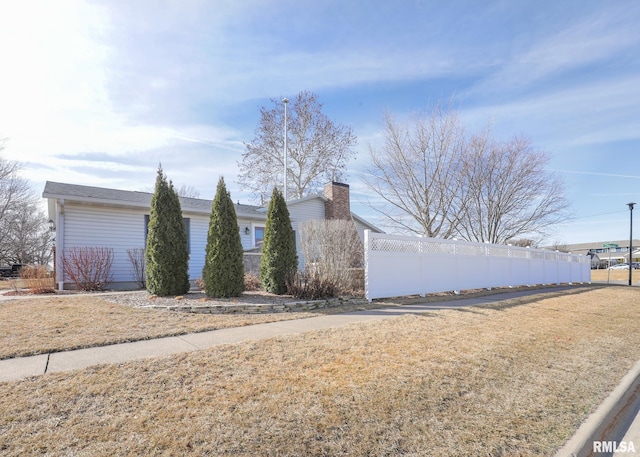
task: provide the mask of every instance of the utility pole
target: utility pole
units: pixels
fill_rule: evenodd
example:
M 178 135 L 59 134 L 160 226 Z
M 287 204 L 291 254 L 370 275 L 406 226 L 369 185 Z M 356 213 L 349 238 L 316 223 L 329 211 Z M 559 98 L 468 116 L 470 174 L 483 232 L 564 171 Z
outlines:
M 283 196 L 286 203 L 287 199 L 287 157 L 288 153 L 287 148 L 287 105 L 289 101 L 287 98 L 283 98 L 284 110 L 284 163 Z
M 632 202 L 627 204 L 630 210 L 630 231 L 629 254 L 629 278 L 628 285 L 632 287 L 632 270 L 633 268 L 632 263 L 632 258 L 633 248 L 632 244 L 633 240 L 633 210 L 636 203 Z

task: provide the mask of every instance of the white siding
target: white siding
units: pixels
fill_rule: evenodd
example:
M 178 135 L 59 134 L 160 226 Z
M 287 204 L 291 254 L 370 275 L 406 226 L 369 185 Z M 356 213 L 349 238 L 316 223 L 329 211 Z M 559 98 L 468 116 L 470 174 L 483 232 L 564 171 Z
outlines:
M 325 218 L 325 202 L 319 198 L 315 198 L 313 199 L 305 200 L 301 202 L 287 205 L 290 215 L 293 224 L 301 221 L 323 219 Z
M 361 240 L 364 242 L 364 230 L 369 229 L 371 229 L 358 221 L 354 218 L 354 222 L 356 226 L 356 228 Z
M 307 200 L 297 203 L 288 206 L 293 230 L 295 231 L 297 252 L 298 253 L 299 269 L 304 269 L 304 257 L 301 251 L 300 236 L 299 223 L 309 220 L 323 220 L 325 217 L 325 204 L 323 200 L 319 198 Z
M 127 252 L 128 249 L 145 247 L 145 215 L 149 214 L 149 210 L 140 210 L 82 205 L 67 203 L 65 209 L 64 248 L 91 246 L 92 247 L 108 247 L 114 249 L 114 261 L 112 267 L 114 282 L 127 282 L 135 280 L 132 274 Z M 205 216 L 187 214 L 183 216 L 190 219 L 189 228 L 190 251 L 189 274 L 191 280 L 201 277 L 204 260 L 209 218 Z
M 111 247 L 114 252 L 114 261 L 112 267 L 114 282 L 127 281 L 134 281 L 128 258 L 127 249 L 144 247 L 145 242 L 144 237 L 145 230 L 144 211 L 78 205 L 67 203 L 65 207 L 64 248 L 79 247 Z
M 186 215 L 184 216 L 190 218 L 190 249 L 189 272 L 189 276 L 191 280 L 197 279 L 202 277 L 202 271 L 204 264 L 209 222 L 209 217 Z
M 252 249 L 254 247 L 253 242 L 253 231 L 251 221 L 243 219 L 238 221 L 239 229 L 240 233 L 241 243 L 244 250 Z M 248 235 L 245 230 L 248 226 L 249 230 Z

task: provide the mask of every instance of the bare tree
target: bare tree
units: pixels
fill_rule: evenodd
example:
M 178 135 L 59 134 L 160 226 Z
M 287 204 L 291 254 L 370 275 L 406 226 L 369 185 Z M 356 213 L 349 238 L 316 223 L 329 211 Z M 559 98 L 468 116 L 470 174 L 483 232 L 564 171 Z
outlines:
M 355 155 L 354 146 L 358 140 L 349 126 L 334 123 L 322 110 L 323 105 L 318 101 L 314 93 L 304 91 L 299 93 L 289 105 L 287 113 L 287 144 L 288 156 L 287 193 L 290 198 L 300 198 L 312 192 L 317 192 L 325 182 L 342 179 L 348 160 Z M 284 106 L 281 100 L 273 98 L 273 109 L 260 108 L 261 119 L 255 131 L 255 137 L 251 143 L 246 144 L 246 150 L 239 165 L 240 171 L 238 182 L 243 188 L 251 191 L 259 202 L 264 202 L 270 195 L 274 187 L 282 188 L 284 163 Z
M 182 184 L 180 187 L 175 189 L 178 196 L 185 198 L 192 198 L 196 199 L 200 198 L 200 193 L 195 186 L 191 185 Z M 148 193 L 154 193 L 155 188 L 151 187 L 144 187 L 141 191 Z
M 194 199 L 200 198 L 200 192 L 192 185 L 190 185 L 182 184 L 176 191 L 179 197 L 192 198 L 196 198 Z
M 7 160 L 0 155 L 0 223 L 5 222 L 15 210 L 17 205 L 30 197 L 30 189 L 26 180 L 20 177 L 19 173 L 23 167 L 19 162 Z M 0 139 L 0 153 L 4 149 L 4 145 L 7 139 Z
M 390 224 L 398 229 L 432 237 L 450 238 L 457 230 L 461 214 L 464 210 L 464 199 L 460 199 L 462 182 L 458 178 L 462 172 L 465 141 L 463 128 L 456 113 L 448 111 L 437 105 L 432 111 L 415 113 L 409 121 L 400 122 L 389 113 L 384 115 L 384 144 L 379 147 L 369 146 L 371 164 L 364 181 L 384 204 L 371 206 L 389 220 Z
M 508 244 L 511 244 L 512 246 L 521 247 L 537 247 L 536 245 L 536 241 L 528 238 L 518 238 L 516 239 L 508 240 Z
M 524 237 L 533 238 L 534 244 L 546 236 L 549 228 L 567 219 L 569 204 L 564 195 L 564 186 L 560 178 L 545 169 L 549 158 L 544 152 L 534 149 L 527 138 L 517 137 L 503 143 L 491 138 L 488 130 L 470 140 L 467 152 L 464 180 L 467 208 L 458 230 L 460 236 L 470 241 L 505 243 L 510 240 Z
M 47 265 L 52 260 L 52 249 L 53 235 L 48 226 L 48 221 L 43 210 L 39 209 L 37 200 L 33 198 L 22 202 L 16 207 L 2 225 L 3 233 L 3 241 L 0 245 L 0 259 L 7 263 Z
M 472 241 L 503 243 L 520 238 L 542 239 L 552 226 L 568 219 L 569 204 L 564 195 L 563 181 L 545 169 L 548 159 L 546 154 L 533 148 L 529 140 L 520 136 L 504 142 L 494 139 L 489 128 L 471 136 L 465 133 L 456 112 L 438 105 L 430 112 L 417 114 L 410 121 L 401 123 L 388 114 L 385 118 L 384 134 L 385 144 L 379 147 L 370 147 L 371 167 L 365 181 L 383 204 L 371 206 L 388 218 L 393 227 L 432 237 L 449 238 L 457 236 Z
M 51 246 L 51 235 L 48 230 L 46 217 L 43 212 L 38 206 L 38 198 L 33 192 L 29 185 L 28 181 L 20 176 L 23 167 L 21 163 L 8 160 L 0 156 L 0 263 L 46 263 L 50 260 Z M 0 153 L 4 148 L 5 140 L 0 138 Z

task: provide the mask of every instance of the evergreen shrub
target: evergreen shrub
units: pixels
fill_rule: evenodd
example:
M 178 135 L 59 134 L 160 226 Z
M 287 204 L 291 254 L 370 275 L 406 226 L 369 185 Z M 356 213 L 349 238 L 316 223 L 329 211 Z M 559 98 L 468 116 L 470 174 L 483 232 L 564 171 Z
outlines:
M 223 177 L 221 177 L 218 184 L 216 194 L 213 202 L 207 240 L 205 263 L 202 274 L 202 278 L 206 295 L 213 297 L 228 297 L 239 296 L 245 289 L 244 276 L 243 251 L 234 205 L 227 190 Z
M 287 293 L 287 280 L 297 271 L 298 263 L 294 232 L 292 228 L 290 217 L 286 203 L 280 191 L 274 188 L 268 211 L 263 242 L 260 271 L 260 279 L 264 289 L 268 292 L 280 295 Z

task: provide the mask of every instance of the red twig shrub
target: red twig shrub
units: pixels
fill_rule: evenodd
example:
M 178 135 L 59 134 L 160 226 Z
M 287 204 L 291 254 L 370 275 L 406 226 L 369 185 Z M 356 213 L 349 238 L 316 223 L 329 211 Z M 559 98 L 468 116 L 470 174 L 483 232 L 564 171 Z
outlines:
M 113 281 L 113 277 L 111 269 L 114 256 L 113 248 L 103 247 L 74 247 L 65 249 L 63 257 L 63 270 L 65 275 L 75 286 L 78 290 L 89 291 L 99 291 L 103 290 Z
M 134 248 L 132 249 L 128 249 L 127 252 L 129 260 L 131 267 L 131 272 L 138 286 L 142 288 L 146 288 L 146 269 L 145 248 Z

